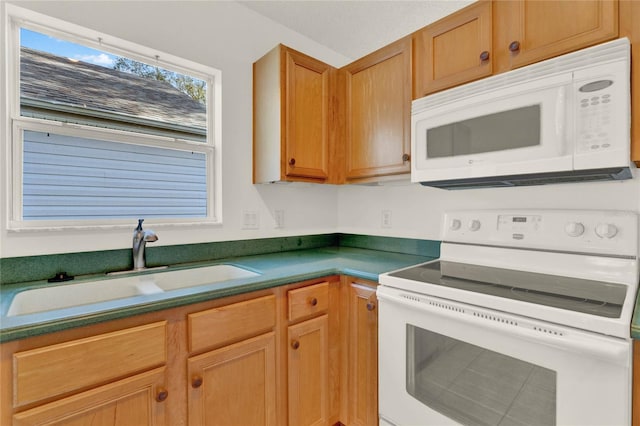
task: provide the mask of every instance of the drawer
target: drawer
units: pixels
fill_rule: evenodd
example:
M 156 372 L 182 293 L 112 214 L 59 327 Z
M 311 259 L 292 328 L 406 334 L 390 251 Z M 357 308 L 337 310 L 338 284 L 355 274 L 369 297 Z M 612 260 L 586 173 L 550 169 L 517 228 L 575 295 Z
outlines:
M 190 352 L 195 352 L 218 347 L 272 330 L 276 322 L 276 304 L 274 295 L 262 297 L 200 312 L 188 315 L 189 345 Z
M 15 387 L 13 398 L 14 408 L 45 399 L 102 384 L 165 364 L 167 359 L 166 350 L 166 321 L 145 325 L 21 352 L 15 353 L 13 357 Z
M 325 312 L 328 308 L 329 292 L 329 282 L 323 282 L 318 284 L 313 285 L 288 291 L 288 311 L 289 321 L 295 321 L 299 319 L 308 317 L 316 314 Z

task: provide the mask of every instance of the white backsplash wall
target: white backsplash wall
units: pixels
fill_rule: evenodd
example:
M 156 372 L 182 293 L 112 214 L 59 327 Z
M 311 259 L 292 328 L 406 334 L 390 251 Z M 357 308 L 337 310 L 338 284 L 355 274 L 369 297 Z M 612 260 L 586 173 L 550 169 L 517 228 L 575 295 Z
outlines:
M 347 186 L 339 188 L 338 209 L 339 232 L 439 240 L 441 231 L 441 216 L 444 211 L 458 209 L 484 209 L 505 208 L 522 209 L 533 208 L 566 209 L 591 209 L 622 210 L 640 212 L 640 178 L 636 177 L 632 180 L 616 182 L 582 183 L 539 186 L 516 188 L 495 188 L 449 191 L 412 184 L 385 186 Z M 390 212 L 391 227 L 383 227 L 382 215 L 384 210 Z
M 220 1 L 126 1 L 12 1 L 19 6 L 216 68 L 222 70 L 223 225 L 190 228 L 154 226 L 151 219 L 144 224 L 156 231 L 161 239 L 154 245 L 166 245 L 335 232 L 337 227 L 337 187 L 303 184 L 254 186 L 252 181 L 252 63 L 278 44 L 282 43 L 336 66 L 344 65 L 351 60 L 234 2 Z M 6 229 L 7 196 L 3 174 L 0 186 L 0 257 L 7 257 L 126 248 L 131 246 L 131 236 L 136 220 L 131 220 L 131 228 L 105 231 L 39 232 L 9 233 Z M 258 230 L 244 230 L 241 216 L 243 211 L 258 212 Z M 274 209 L 284 210 L 284 228 L 275 229 Z M 4 93 L 0 93 L 0 99 L 5 99 Z M 0 150 L 6 153 L 4 144 Z
M 297 183 L 254 186 L 251 182 L 252 170 L 252 63 L 280 42 L 338 67 L 352 61 L 234 2 L 216 1 L 127 1 L 11 1 L 23 7 L 213 67 L 222 70 L 223 225 L 192 228 L 166 228 L 149 225 L 161 238 L 155 245 L 169 245 L 307 234 L 341 232 L 414 238 L 439 239 L 441 213 L 448 209 L 471 208 L 524 208 L 533 207 L 556 208 L 602 208 L 640 211 L 640 182 L 572 184 L 525 188 L 511 188 L 458 191 L 444 191 L 413 184 L 381 186 L 340 186 Z M 47 232 L 8 233 L 6 229 L 7 187 L 3 174 L 0 186 L 0 257 L 8 257 L 127 248 L 131 246 L 131 235 L 135 222 L 127 229 L 103 231 Z M 241 218 L 242 211 L 258 212 L 258 230 L 244 230 Z M 284 211 L 284 226 L 276 229 L 275 210 Z M 382 228 L 382 209 L 390 213 L 390 227 Z M 2 140 L 2 155 L 9 141 Z

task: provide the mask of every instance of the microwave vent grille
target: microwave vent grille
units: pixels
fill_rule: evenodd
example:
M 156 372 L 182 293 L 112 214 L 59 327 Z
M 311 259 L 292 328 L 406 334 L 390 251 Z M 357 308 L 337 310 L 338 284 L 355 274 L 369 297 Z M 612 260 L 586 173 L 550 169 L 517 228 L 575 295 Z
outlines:
M 412 114 L 419 113 L 426 109 L 456 101 L 481 93 L 502 89 L 509 86 L 520 83 L 548 77 L 556 74 L 578 70 L 582 68 L 604 63 L 625 60 L 629 57 L 630 46 L 628 38 L 623 38 L 554 58 L 518 69 L 453 88 L 412 101 Z
M 542 185 L 561 183 L 590 182 L 596 181 L 619 180 L 630 179 L 632 176 L 629 168 L 614 168 L 612 169 L 576 170 L 566 172 L 562 172 L 505 176 L 496 176 L 476 178 L 421 182 L 422 186 L 427 186 L 450 190 L 480 188 L 510 187 Z

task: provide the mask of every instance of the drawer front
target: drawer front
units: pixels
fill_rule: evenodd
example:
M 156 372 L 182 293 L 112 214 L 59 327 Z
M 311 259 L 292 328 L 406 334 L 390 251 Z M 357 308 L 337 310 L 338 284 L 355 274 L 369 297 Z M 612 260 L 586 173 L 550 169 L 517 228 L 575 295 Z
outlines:
M 18 407 L 48 398 L 105 383 L 109 381 L 124 377 L 165 364 L 167 359 L 166 350 L 166 321 L 155 323 L 71 341 L 59 344 L 17 353 L 13 356 L 14 370 L 14 393 L 13 397 L 14 407 Z
M 276 320 L 276 304 L 274 295 L 262 297 L 200 312 L 188 315 L 189 343 L 190 352 L 196 352 L 218 347 L 269 331 L 274 328 Z
M 321 283 L 293 290 L 288 291 L 288 313 L 289 321 L 294 321 L 321 313 L 325 312 L 328 308 L 329 292 L 329 282 L 323 282 Z

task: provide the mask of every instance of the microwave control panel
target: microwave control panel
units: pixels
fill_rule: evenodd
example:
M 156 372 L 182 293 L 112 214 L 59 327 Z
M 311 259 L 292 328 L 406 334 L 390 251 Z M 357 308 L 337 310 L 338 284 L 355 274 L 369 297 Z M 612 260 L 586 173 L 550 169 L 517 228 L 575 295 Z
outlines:
M 627 70 L 629 63 L 619 60 L 599 65 L 588 70 L 574 72 L 573 92 L 576 130 L 575 138 L 576 142 L 575 150 L 576 154 L 600 154 L 605 155 L 609 152 L 624 150 L 629 142 L 629 128 L 628 106 L 630 97 Z

